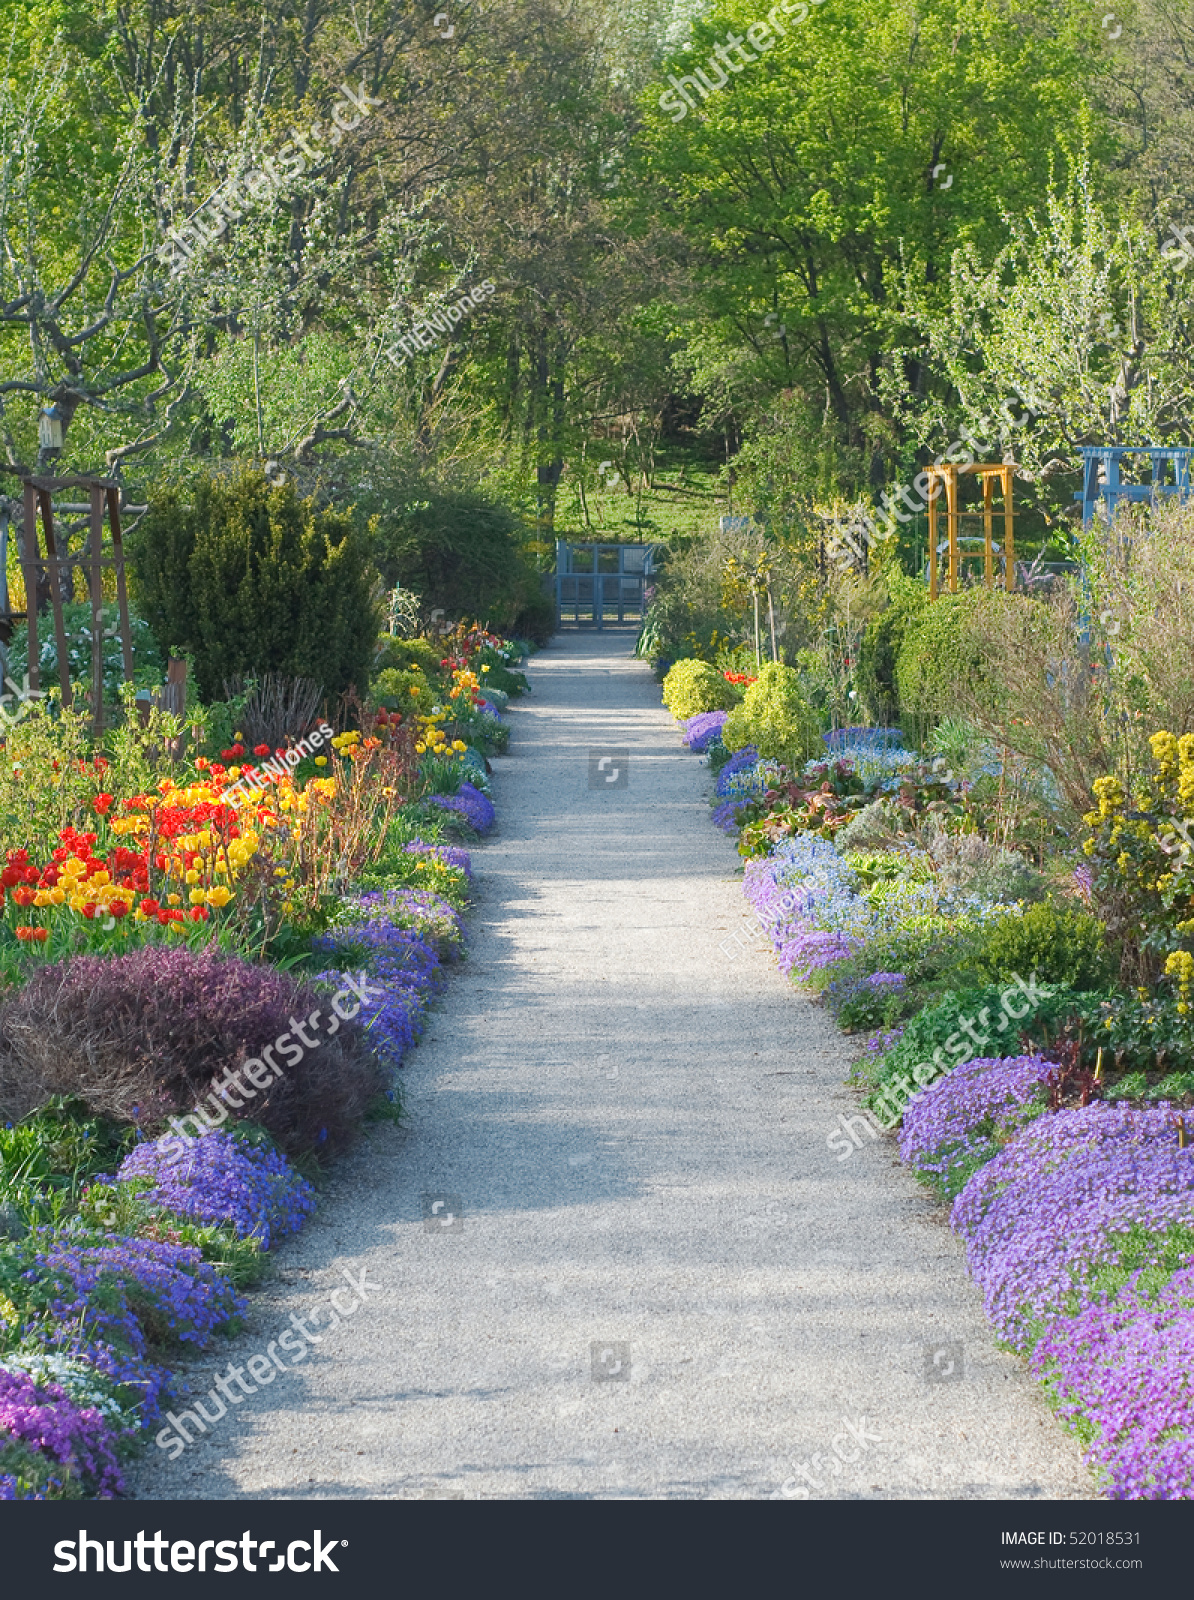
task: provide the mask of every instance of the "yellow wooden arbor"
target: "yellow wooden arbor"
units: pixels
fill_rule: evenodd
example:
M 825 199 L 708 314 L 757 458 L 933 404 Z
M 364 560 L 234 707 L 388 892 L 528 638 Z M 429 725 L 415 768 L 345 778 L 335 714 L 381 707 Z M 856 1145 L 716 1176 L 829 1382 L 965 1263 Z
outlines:
M 929 465 L 925 470 L 928 480 L 928 550 L 930 599 L 935 600 L 939 595 L 937 526 L 939 502 L 944 497 L 948 539 L 948 589 L 957 593 L 959 581 L 961 522 L 982 517 L 984 552 L 984 581 L 987 587 L 995 587 L 995 491 L 998 483 L 1002 499 L 1004 582 L 1009 591 L 1015 587 L 1014 561 L 1013 464 L 1001 463 L 946 464 Z M 975 476 L 982 483 L 983 499 L 981 511 L 962 511 L 960 495 L 960 480 L 963 475 Z

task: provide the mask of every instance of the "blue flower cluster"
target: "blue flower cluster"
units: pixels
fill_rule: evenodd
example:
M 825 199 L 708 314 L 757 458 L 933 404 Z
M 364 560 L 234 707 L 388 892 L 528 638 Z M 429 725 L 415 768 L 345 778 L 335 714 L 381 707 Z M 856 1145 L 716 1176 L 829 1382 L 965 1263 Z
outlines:
M 299 1230 L 315 1205 L 314 1190 L 278 1152 L 248 1143 L 219 1129 L 189 1143 L 181 1158 L 173 1150 L 176 1140 L 157 1140 L 140 1143 L 120 1165 L 117 1179 L 150 1178 L 154 1186 L 145 1197 L 177 1214 L 204 1223 L 230 1223 L 241 1238 L 256 1237 L 264 1250 L 279 1238 Z
M 718 739 L 728 717 L 728 712 L 724 710 L 716 710 L 708 712 L 700 713 L 684 720 L 683 743 L 692 750 L 702 754 L 707 751 L 711 743 Z
M 496 812 L 489 798 L 468 781 L 464 781 L 456 794 L 451 796 L 437 795 L 429 797 L 432 803 L 444 809 L 456 812 L 479 834 L 484 834 L 494 825 Z
M 427 943 L 435 947 L 442 961 L 458 959 L 465 948 L 465 928 L 462 918 L 444 898 L 430 890 L 398 888 L 362 892 L 345 901 L 336 924 L 351 927 L 364 921 L 383 920 L 401 928 L 412 929 Z
M 378 980 L 383 991 L 381 998 L 370 998 L 362 1007 L 361 1017 L 376 1055 L 394 1068 L 400 1066 L 405 1054 L 421 1034 L 428 997 L 442 989 L 444 980 L 438 951 L 417 929 L 399 926 L 389 915 L 384 896 L 370 893 L 349 902 L 341 923 L 312 941 L 315 951 L 338 958 L 346 968 L 365 963 Z M 338 970 L 320 974 L 318 978 L 341 985 L 342 973 Z
M 716 788 L 716 795 L 723 800 L 731 795 L 731 784 L 738 775 L 752 767 L 759 761 L 757 748 L 748 745 L 733 754 L 719 772 Z
M 43 1298 L 44 1310 L 22 1331 L 25 1340 L 81 1357 L 114 1383 L 135 1393 L 143 1423 L 154 1419 L 170 1380 L 168 1371 L 148 1357 L 150 1326 L 155 1345 L 173 1342 L 205 1348 L 213 1333 L 243 1314 L 247 1303 L 215 1267 L 204 1262 L 198 1249 L 140 1238 L 115 1238 L 101 1243 L 77 1242 L 47 1226 L 34 1236 L 46 1238 L 47 1248 L 35 1255 L 33 1268 L 23 1274 Z
M 823 734 L 823 740 L 831 752 L 840 755 L 857 756 L 861 754 L 873 755 L 888 750 L 903 750 L 901 730 L 893 728 L 856 726 L 836 730 Z

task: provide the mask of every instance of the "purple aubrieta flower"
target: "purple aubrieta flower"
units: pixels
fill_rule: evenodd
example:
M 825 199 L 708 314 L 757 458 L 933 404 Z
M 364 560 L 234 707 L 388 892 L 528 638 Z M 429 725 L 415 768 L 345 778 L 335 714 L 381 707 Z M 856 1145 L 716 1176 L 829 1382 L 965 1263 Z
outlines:
M 1194 1266 L 1187 1265 L 1154 1293 L 1146 1292 L 1138 1271 L 1110 1302 L 1091 1304 L 1076 1316 L 1057 1319 L 1034 1349 L 1031 1364 L 1035 1375 L 1045 1380 L 1063 1420 L 1080 1426 L 1091 1440 L 1086 1459 L 1102 1478 L 1109 1499 L 1193 1499 L 1194 1490 Z
M 734 753 L 721 769 L 719 773 L 716 788 L 717 796 L 722 799 L 730 797 L 732 781 L 739 774 L 754 766 L 759 761 L 758 750 L 753 746 L 748 745 Z
M 1032 1122 L 971 1178 L 954 1203 L 950 1221 L 966 1241 L 969 1266 L 984 1293 L 987 1312 L 1002 1336 L 1022 1350 L 1032 1345 L 1035 1331 L 1062 1314 L 1074 1315 L 1094 1298 L 1088 1284 L 1100 1268 L 1118 1265 L 1125 1239 L 1155 1243 L 1158 1259 L 1164 1252 L 1163 1234 L 1174 1225 L 1194 1226 L 1194 1148 L 1180 1149 L 1168 1109 L 1140 1110 L 1095 1104 L 1085 1108 L 1064 1110 Z
M 122 1161 L 116 1178 L 148 1177 L 154 1184 L 145 1197 L 179 1215 L 202 1223 L 229 1224 L 241 1238 L 256 1237 L 264 1250 L 279 1238 L 299 1230 L 315 1205 L 314 1191 L 279 1152 L 245 1142 L 222 1130 L 217 1130 L 190 1142 L 181 1158 L 174 1153 L 175 1139 L 156 1140 L 138 1147 Z
M 718 738 L 728 717 L 728 712 L 724 710 L 715 710 L 710 712 L 700 713 L 684 721 L 683 743 L 694 752 L 703 754 L 712 742 Z
M 0 1368 L 0 1442 L 6 1437 L 19 1441 L 39 1455 L 64 1468 L 84 1492 L 104 1500 L 122 1493 L 124 1486 L 116 1452 L 117 1439 L 110 1425 L 96 1408 L 79 1406 L 60 1385 L 52 1382 L 37 1383 L 26 1373 Z M 22 1491 L 16 1477 L 7 1473 L 0 1481 L 0 1499 L 45 1499 L 45 1493 Z M 62 1477 L 52 1481 L 62 1488 Z
M 429 801 L 442 809 L 457 812 L 479 834 L 484 834 L 493 826 L 496 815 L 494 807 L 488 797 L 469 782 L 464 781 L 456 794 L 451 796 L 435 795 L 429 797 Z
M 940 1183 L 948 1192 L 950 1176 L 983 1155 L 993 1157 L 1016 1131 L 1041 1113 L 1046 1101 L 1046 1077 L 1057 1070 L 1056 1064 L 1039 1055 L 1004 1058 L 977 1058 L 958 1065 L 911 1097 L 904 1111 L 900 1140 L 900 1156 L 925 1176 Z
M 457 847 L 429 843 L 421 839 L 415 839 L 402 846 L 402 853 L 416 854 L 434 857 L 442 861 L 447 865 L 463 871 L 468 882 L 472 882 L 471 858 L 468 851 Z
M 206 1349 L 214 1333 L 245 1313 L 247 1302 L 197 1249 L 167 1242 L 133 1237 L 81 1242 L 46 1227 L 34 1231 L 34 1245 L 44 1244 L 22 1277 L 35 1286 L 44 1305 L 22 1331 L 27 1341 L 83 1359 L 114 1384 L 132 1390 L 142 1422 L 150 1422 L 159 1414 L 161 1398 L 170 1386 L 170 1373 L 150 1357 L 150 1328 L 155 1346 L 171 1342 Z M 212 1134 L 199 1143 L 226 1136 Z

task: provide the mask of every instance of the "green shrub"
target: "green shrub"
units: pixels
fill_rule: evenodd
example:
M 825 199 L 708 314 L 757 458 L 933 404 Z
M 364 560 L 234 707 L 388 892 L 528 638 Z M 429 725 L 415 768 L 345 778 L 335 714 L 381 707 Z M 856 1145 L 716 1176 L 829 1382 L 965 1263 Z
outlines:
M 440 665 L 445 656 L 443 645 L 424 638 L 403 639 L 396 636 L 383 635 L 378 644 L 375 670 L 395 669 L 406 672 L 414 665 L 430 678 L 447 683 L 449 675 L 448 671 Z
M 1097 918 L 1082 909 L 1060 911 L 1046 902 L 1031 906 L 1022 916 L 1002 919 L 988 931 L 974 960 L 975 971 L 990 982 L 1036 972 L 1039 981 L 1064 985 L 1077 990 L 1096 990 L 1111 982 L 1114 968 L 1107 949 L 1104 928 Z
M 896 675 L 898 658 L 908 627 L 923 611 L 928 603 L 927 592 L 923 584 L 893 574 L 889 579 L 891 602 L 882 615 L 866 626 L 861 642 L 856 673 L 856 686 L 869 715 L 882 725 L 895 724 L 899 719 L 901 707 Z
M 709 663 L 696 659 L 686 659 L 677 662 L 668 672 L 663 682 L 662 695 L 667 708 L 678 721 L 720 708 L 728 710 L 738 703 L 739 693 L 718 670 Z
M 480 680 L 482 692 L 488 697 L 487 691 L 495 689 L 509 696 L 519 696 L 530 691 L 530 682 L 524 673 L 510 669 L 496 650 L 486 647 L 477 657 L 473 668 Z
M 199 479 L 188 503 L 174 490 L 157 501 L 129 539 L 131 570 L 138 603 L 162 647 L 187 651 L 194 661 L 200 695 L 206 702 L 219 698 L 226 679 L 272 672 L 311 678 L 330 696 L 354 686 L 365 691 L 380 620 L 374 597 L 375 576 L 367 558 L 366 544 L 347 515 L 316 510 L 312 500 L 299 501 L 292 485 L 272 486 L 261 473 L 246 470 L 233 476 Z
M 421 481 L 397 509 L 386 505 L 376 516 L 372 551 L 388 585 L 398 584 L 419 594 L 424 610 L 443 609 L 450 620 L 478 620 L 500 631 L 511 629 L 542 643 L 554 630 L 554 601 L 544 594 L 541 580 L 523 548 L 523 524 L 513 511 L 476 490 L 448 487 Z
M 914 613 L 906 622 L 896 660 L 895 681 L 902 725 L 909 738 L 921 743 L 938 719 L 957 709 L 959 684 L 965 683 L 970 691 L 983 676 L 984 661 L 970 629 L 978 608 L 991 603 L 986 590 L 973 589 L 943 596 Z
M 860 1064 L 855 1072 L 866 1084 L 877 1086 L 898 1080 L 901 1074 L 911 1074 L 919 1064 L 933 1062 L 937 1051 L 943 1051 L 939 1061 L 947 1068 L 961 1058 L 963 1043 L 972 1056 L 1001 1057 L 1019 1054 L 1026 1036 L 1035 1049 L 1046 1048 L 1071 1016 L 1098 1016 L 1098 995 L 1076 992 L 1064 986 L 1037 985 L 1035 997 L 1028 993 L 1011 1001 L 1014 1008 L 1025 1012 L 1020 1019 L 1009 1022 L 1001 998 L 1010 988 L 1015 995 L 1017 988 L 1006 981 L 979 987 L 963 987 L 943 993 L 934 1005 L 922 1010 L 907 1023 L 899 1039 L 880 1059 Z M 984 1044 L 976 1045 L 961 1024 L 971 1022 Z
M 755 683 L 749 686 L 741 705 L 732 710 L 722 731 L 722 740 L 727 749 L 735 751 L 748 744 L 756 746 L 762 758 L 779 760 L 794 771 L 815 754 L 824 753 L 819 721 L 802 694 L 799 676 L 795 670 L 780 663 L 766 663 Z

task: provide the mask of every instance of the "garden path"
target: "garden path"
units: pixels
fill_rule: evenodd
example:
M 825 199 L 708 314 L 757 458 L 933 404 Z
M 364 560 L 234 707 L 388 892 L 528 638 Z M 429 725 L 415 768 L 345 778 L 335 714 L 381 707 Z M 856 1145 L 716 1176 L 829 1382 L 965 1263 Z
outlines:
M 318 1218 L 279 1254 L 280 1275 L 253 1299 L 252 1327 L 221 1360 L 243 1362 L 364 1268 L 378 1291 L 326 1336 L 316 1357 L 236 1408 L 173 1464 L 151 1445 L 136 1491 L 148 1498 L 609 1498 L 837 1497 L 1064 1498 L 1091 1494 L 1077 1445 L 1056 1426 L 1019 1360 L 997 1350 L 956 1239 L 884 1140 L 839 1161 L 825 1143 L 839 1115 L 856 1110 L 844 1087 L 848 1049 L 823 1012 L 796 996 L 760 947 L 729 960 L 721 944 L 746 921 L 734 849 L 708 822 L 709 771 L 681 746 L 646 665 L 630 657 L 632 633 L 561 636 L 529 666 L 534 693 L 512 709 L 512 755 L 496 764 L 497 834 L 475 854 L 478 892 L 472 953 L 405 1070 L 408 1128 L 374 1130 L 336 1170 Z M 618 782 L 589 787 L 589 751 L 603 746 L 630 752 Z M 201 1391 L 223 1367 L 208 1360 L 193 1370 Z

